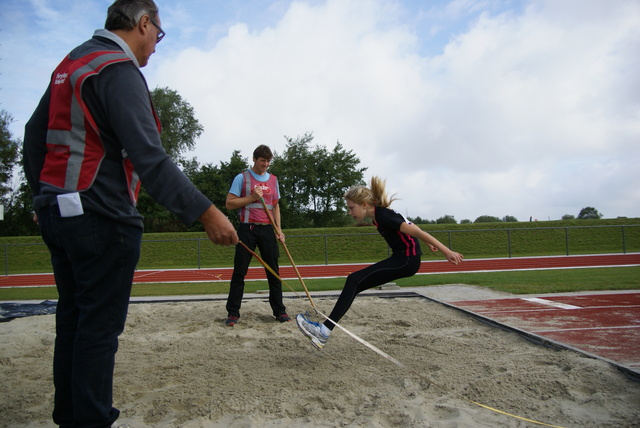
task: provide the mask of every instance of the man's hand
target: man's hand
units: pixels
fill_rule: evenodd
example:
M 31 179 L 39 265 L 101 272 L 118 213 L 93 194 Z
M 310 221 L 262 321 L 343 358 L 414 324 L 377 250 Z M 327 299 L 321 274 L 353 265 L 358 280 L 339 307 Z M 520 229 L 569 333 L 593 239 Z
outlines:
M 255 201 L 259 201 L 263 196 L 263 188 L 260 186 L 256 186 L 251 190 L 251 194 L 253 197 Z
M 236 231 L 231 223 L 223 213 L 212 204 L 200 217 L 199 220 L 203 225 L 208 237 L 214 244 L 226 246 L 236 245 L 239 241 Z

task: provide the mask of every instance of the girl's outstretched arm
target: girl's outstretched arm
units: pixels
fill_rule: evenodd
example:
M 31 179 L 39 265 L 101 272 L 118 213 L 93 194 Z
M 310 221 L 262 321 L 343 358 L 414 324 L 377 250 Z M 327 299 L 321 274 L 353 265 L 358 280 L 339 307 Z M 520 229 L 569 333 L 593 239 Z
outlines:
M 464 258 L 462 254 L 455 252 L 451 250 L 434 237 L 421 229 L 416 224 L 404 222 L 400 228 L 400 232 L 407 234 L 421 240 L 428 245 L 431 249 L 435 248 L 443 253 L 448 261 L 456 265 L 460 263 Z

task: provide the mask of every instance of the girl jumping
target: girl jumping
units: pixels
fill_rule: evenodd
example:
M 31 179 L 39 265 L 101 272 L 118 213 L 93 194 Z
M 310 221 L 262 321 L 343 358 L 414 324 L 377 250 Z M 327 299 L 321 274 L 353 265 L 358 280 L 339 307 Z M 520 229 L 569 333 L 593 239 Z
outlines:
M 350 308 L 357 294 L 361 292 L 397 279 L 412 276 L 419 270 L 422 252 L 419 241 L 426 243 L 432 251 L 441 251 L 449 262 L 457 264 L 463 260 L 463 256 L 451 250 L 435 238 L 412 223 L 407 221 L 402 215 L 389 208 L 390 204 L 397 199 L 388 197 L 385 190 L 385 181 L 375 176 L 371 180 L 371 187 L 361 186 L 353 187 L 344 195 L 348 209 L 348 214 L 359 222 L 367 218 L 371 218 L 378 231 L 386 241 L 392 251 L 392 255 L 388 258 L 356 272 L 351 273 L 347 278 L 343 289 L 328 319 L 322 324 L 310 320 L 302 314 L 296 315 L 296 321 L 299 328 L 311 341 L 316 348 L 321 349 L 326 343 L 334 327 Z

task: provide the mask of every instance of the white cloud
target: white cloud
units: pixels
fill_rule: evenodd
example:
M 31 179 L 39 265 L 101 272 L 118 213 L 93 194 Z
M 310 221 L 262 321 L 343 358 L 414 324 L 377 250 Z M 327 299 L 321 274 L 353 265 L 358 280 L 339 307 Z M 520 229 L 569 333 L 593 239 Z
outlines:
M 421 45 L 411 27 L 395 21 L 397 10 L 384 1 L 331 1 L 315 6 L 294 2 L 277 24 L 257 31 L 236 23 L 210 50 L 190 48 L 158 67 L 157 81 L 175 88 L 193 104 L 207 132 L 196 151 L 202 161 L 226 160 L 234 148 L 247 154 L 259 143 L 271 144 L 277 151 L 284 148 L 283 134 L 294 137 L 308 131 L 314 132 L 316 143 L 332 147 L 338 139 L 347 149 L 355 151 L 370 174 L 387 176 L 412 214 L 433 219 L 445 214 L 474 219 L 481 214 L 526 217 L 553 195 L 557 195 L 557 206 L 543 208 L 554 218 L 583 207 L 561 205 L 564 200 L 584 199 L 587 205 L 595 181 L 603 179 L 601 158 L 618 147 L 638 153 L 638 99 L 628 95 L 629 91 L 638 92 L 638 79 L 631 69 L 638 47 L 638 6 L 633 3 L 535 1 L 521 13 L 481 13 L 471 26 L 453 38 L 439 55 L 420 56 Z M 483 3 L 457 0 L 442 12 L 459 17 L 476 11 Z M 629 168 L 622 158 L 612 174 L 604 174 L 604 182 L 613 183 Z M 575 182 L 563 175 L 577 155 L 581 159 Z M 627 202 L 615 209 L 638 210 L 638 202 Z
M 413 114 L 417 105 L 410 99 L 415 86 L 420 84 L 418 71 L 406 65 L 398 49 L 415 42 L 411 35 L 398 31 L 376 32 L 382 10 L 375 2 L 334 2 L 318 7 L 311 7 L 304 4 L 294 4 L 277 26 L 253 33 L 245 25 L 237 24 L 230 28 L 228 33 L 212 50 L 190 49 L 181 52 L 176 61 L 164 62 L 158 67 L 157 81 L 176 88 L 194 105 L 209 134 L 211 147 L 198 152 L 216 151 L 221 147 L 239 147 L 246 151 L 258 143 L 267 141 L 276 146 L 284 147 L 283 135 L 295 136 L 311 130 L 316 134 L 316 142 L 332 145 L 339 139 L 363 148 L 378 142 L 381 127 L 393 132 L 404 118 Z

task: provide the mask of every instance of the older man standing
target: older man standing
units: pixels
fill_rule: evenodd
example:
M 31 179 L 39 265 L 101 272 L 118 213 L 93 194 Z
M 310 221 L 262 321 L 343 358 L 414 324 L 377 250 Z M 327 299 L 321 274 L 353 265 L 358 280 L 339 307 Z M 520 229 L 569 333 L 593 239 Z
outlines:
M 143 223 L 135 205 L 140 182 L 154 199 L 176 215 L 186 224 L 201 221 L 210 240 L 217 245 L 235 245 L 238 241 L 237 234 L 229 221 L 184 175 L 163 150 L 160 139 L 161 126 L 152 103 L 146 82 L 139 69 L 147 64 L 164 34 L 156 5 L 153 0 L 117 0 L 108 9 L 105 29 L 96 31 L 91 39 L 74 49 L 53 72 L 49 86 L 26 127 L 23 148 L 25 173 L 34 196 L 33 202 L 43 239 L 49 248 L 59 296 L 56 313 L 56 335 L 53 366 L 55 392 L 53 422 L 64 427 L 109 427 L 118 419 L 119 412 L 112 404 L 113 371 L 119 336 L 124 329 L 134 271 L 139 258 Z

